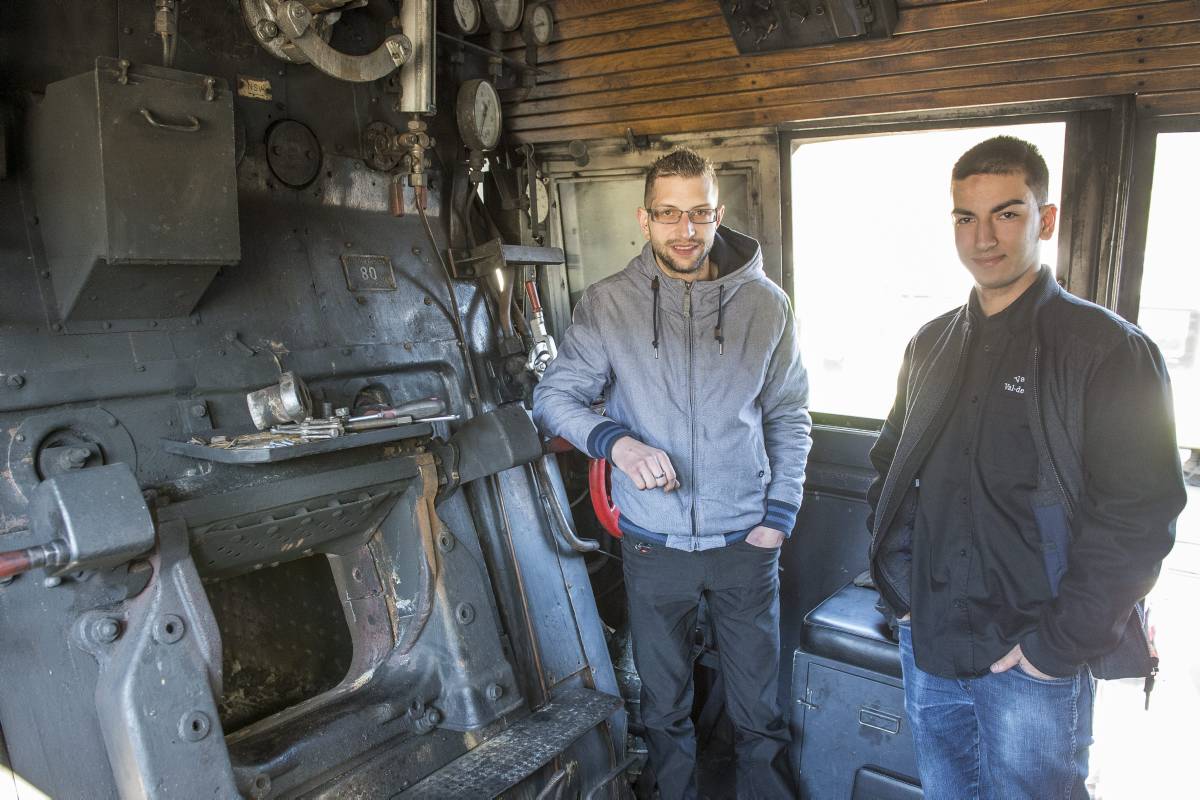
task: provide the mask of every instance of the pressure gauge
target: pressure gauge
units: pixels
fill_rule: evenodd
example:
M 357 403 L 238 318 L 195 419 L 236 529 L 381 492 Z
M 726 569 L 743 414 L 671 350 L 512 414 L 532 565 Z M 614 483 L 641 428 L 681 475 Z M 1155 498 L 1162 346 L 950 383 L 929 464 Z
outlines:
M 549 215 L 549 210 L 550 201 L 548 189 L 542 180 L 538 179 L 534 183 L 536 194 L 537 216 L 536 224 L 540 225 L 545 223 Z M 532 207 L 529 188 L 527 187 L 525 191 L 526 202 L 530 204 L 530 210 Z
M 485 151 L 494 149 L 500 140 L 502 118 L 499 94 L 488 81 L 481 79 L 471 79 L 462 84 L 457 95 L 456 110 L 458 126 L 462 140 L 471 149 Z
M 520 26 L 523 13 L 523 0 L 482 0 L 482 10 L 489 27 L 493 31 L 501 31 L 506 32 L 515 30 Z
M 526 43 L 541 46 L 549 45 L 554 29 L 554 19 L 552 11 L 549 5 L 543 2 L 531 6 L 526 10 L 522 32 L 523 37 Z
M 479 29 L 482 16 L 479 0 L 452 0 L 452 8 L 454 20 L 460 31 L 464 34 L 473 34 Z

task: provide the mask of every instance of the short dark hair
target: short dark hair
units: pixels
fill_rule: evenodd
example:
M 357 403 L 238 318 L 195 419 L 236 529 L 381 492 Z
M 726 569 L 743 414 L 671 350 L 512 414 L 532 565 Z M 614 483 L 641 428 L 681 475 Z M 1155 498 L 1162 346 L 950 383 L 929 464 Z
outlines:
M 953 167 L 952 180 L 959 181 L 975 175 L 1013 174 L 1023 173 L 1027 185 L 1032 191 L 1039 205 L 1048 201 L 1049 172 L 1045 161 L 1037 147 L 1030 142 L 1011 136 L 1000 135 L 984 141 L 972 147 L 961 156 Z
M 660 178 L 673 176 L 688 177 L 709 177 L 715 184 L 716 178 L 714 166 L 708 159 L 688 148 L 679 148 L 653 162 L 646 176 L 644 190 L 644 203 L 648 206 L 650 202 L 650 193 L 655 181 Z

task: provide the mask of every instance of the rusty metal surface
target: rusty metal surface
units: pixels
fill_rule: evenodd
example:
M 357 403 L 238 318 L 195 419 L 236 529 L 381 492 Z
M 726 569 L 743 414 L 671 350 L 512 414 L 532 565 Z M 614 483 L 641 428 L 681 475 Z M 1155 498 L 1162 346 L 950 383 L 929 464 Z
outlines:
M 205 590 L 221 633 L 224 690 L 218 704 L 222 724 L 228 734 L 271 714 L 335 687 L 349 671 L 352 655 L 351 638 L 327 560 L 319 555 L 226 579 L 206 582 Z

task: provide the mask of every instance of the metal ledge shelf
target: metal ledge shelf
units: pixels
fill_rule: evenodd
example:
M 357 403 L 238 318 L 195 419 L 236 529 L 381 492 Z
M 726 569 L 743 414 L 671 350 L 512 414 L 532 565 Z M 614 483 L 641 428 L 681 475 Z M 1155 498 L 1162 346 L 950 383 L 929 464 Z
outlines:
M 172 454 L 219 463 L 239 464 L 275 463 L 303 457 L 402 440 L 432 436 L 433 425 L 426 422 L 415 422 L 410 424 L 376 430 L 345 434 L 336 438 L 282 447 L 268 448 L 225 449 L 168 439 L 160 439 L 164 451 Z M 212 431 L 205 434 L 234 436 L 238 433 Z

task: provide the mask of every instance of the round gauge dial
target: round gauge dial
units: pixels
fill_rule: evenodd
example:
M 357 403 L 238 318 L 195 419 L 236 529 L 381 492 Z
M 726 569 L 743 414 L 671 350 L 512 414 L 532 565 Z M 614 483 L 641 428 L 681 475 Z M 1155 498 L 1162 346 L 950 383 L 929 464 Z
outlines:
M 520 26 L 524 8 L 524 0 L 481 0 L 483 13 L 491 30 L 507 32 L 515 30 Z
M 552 11 L 549 5 L 545 3 L 539 3 L 528 8 L 525 15 L 522 34 L 527 44 L 533 44 L 537 46 L 544 46 L 549 44 L 554 31 L 554 19 Z
M 548 189 L 541 180 L 536 180 L 534 184 L 536 188 L 537 222 L 539 225 L 545 223 L 549 215 L 550 207 L 549 209 L 550 202 Z M 525 191 L 526 201 L 530 201 L 530 194 L 528 186 Z
M 479 0 L 453 0 L 452 7 L 454 19 L 457 26 L 463 34 L 473 34 L 479 29 L 482 17 Z
M 501 134 L 502 116 L 499 96 L 495 89 L 488 81 L 481 79 L 472 79 L 463 83 L 459 90 L 456 105 L 457 120 L 460 134 L 465 144 L 471 149 L 483 151 L 491 150 L 498 144 Z

